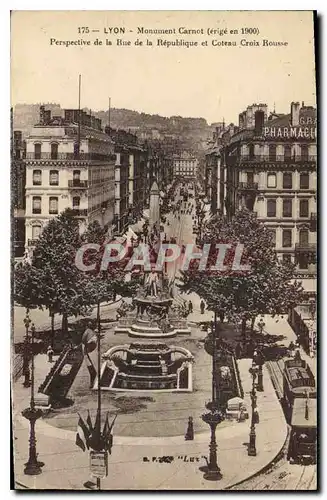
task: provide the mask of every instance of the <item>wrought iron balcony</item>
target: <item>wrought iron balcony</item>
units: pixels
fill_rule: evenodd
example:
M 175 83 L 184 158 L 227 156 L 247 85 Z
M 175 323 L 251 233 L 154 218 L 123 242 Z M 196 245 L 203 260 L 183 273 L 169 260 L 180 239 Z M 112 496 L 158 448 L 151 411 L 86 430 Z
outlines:
M 60 160 L 60 161 L 65 160 L 73 160 L 80 161 L 78 160 L 95 161 L 112 161 L 116 160 L 116 154 L 108 154 L 108 155 L 96 153 L 69 153 L 61 152 L 56 154 L 50 153 L 52 152 L 46 153 L 39 153 L 29 152 L 25 155 L 27 160 L 51 160 L 55 161 Z
M 239 158 L 241 162 L 281 162 L 285 163 L 304 162 L 316 162 L 316 155 L 296 155 L 292 156 L 278 155 L 266 155 L 260 154 L 258 155 L 241 155 Z M 231 158 L 237 158 L 235 155 Z
M 295 252 L 298 253 L 316 253 L 317 247 L 316 243 L 308 243 L 300 242 L 295 244 Z
M 72 179 L 74 180 L 68 180 L 68 187 L 71 188 L 84 189 L 88 188 L 88 181 L 86 180 Z
M 73 215 L 77 217 L 84 217 L 88 216 L 88 210 L 86 209 L 72 209 Z

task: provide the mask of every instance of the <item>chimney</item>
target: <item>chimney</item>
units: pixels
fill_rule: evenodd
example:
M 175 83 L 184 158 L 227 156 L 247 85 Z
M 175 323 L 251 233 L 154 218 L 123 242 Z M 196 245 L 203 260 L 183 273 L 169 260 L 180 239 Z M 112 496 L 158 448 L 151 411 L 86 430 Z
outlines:
M 244 128 L 244 113 L 240 113 L 239 116 L 239 127 L 240 129 Z
M 45 115 L 44 117 L 45 113 L 45 106 L 41 105 L 43 106 L 40 106 L 39 111 L 39 121 L 40 125 L 44 125 L 45 119 L 44 121 Z
M 298 126 L 299 124 L 299 119 L 300 103 L 298 102 L 292 102 L 291 105 L 291 126 Z
M 255 112 L 255 134 L 258 135 L 262 135 L 262 133 L 264 122 L 264 111 L 259 110 Z

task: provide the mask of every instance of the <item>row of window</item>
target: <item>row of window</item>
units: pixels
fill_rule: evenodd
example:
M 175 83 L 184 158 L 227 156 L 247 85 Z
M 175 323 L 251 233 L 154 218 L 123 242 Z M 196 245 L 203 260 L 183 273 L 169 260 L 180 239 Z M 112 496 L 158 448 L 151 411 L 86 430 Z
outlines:
M 283 175 L 283 189 L 293 189 L 293 174 L 290 172 L 284 172 Z M 300 189 L 309 189 L 309 173 L 300 173 Z M 269 173 L 267 176 L 267 187 L 270 188 L 276 188 L 277 186 L 277 174 L 275 173 Z
M 284 248 L 288 248 L 293 246 L 292 236 L 293 230 L 291 229 L 283 229 L 282 232 L 282 247 Z M 298 241 L 301 246 L 305 246 L 309 244 L 309 230 L 307 229 L 300 229 L 298 235 L 299 235 L 299 239 Z M 273 239 L 273 244 L 276 245 L 276 229 L 269 229 L 272 235 Z
M 59 184 L 59 171 L 57 170 L 50 170 L 49 175 L 49 184 L 52 186 L 58 186 Z M 37 186 L 38 185 L 42 185 L 42 171 L 40 170 L 33 170 L 33 185 Z
M 293 172 L 283 172 L 283 189 L 293 189 Z M 309 189 L 309 173 L 304 172 L 300 174 L 300 189 L 302 190 Z M 268 173 L 267 178 L 267 188 L 277 188 L 277 173 Z M 247 172 L 247 184 L 254 184 L 254 172 Z
M 308 161 L 309 157 L 309 145 L 300 145 L 300 156 L 303 161 Z M 284 145 L 284 160 L 291 159 L 295 156 L 294 150 L 292 150 L 292 145 Z M 270 161 L 276 161 L 277 153 L 277 145 L 271 144 L 268 149 L 268 155 Z M 248 154 L 250 159 L 255 157 L 255 147 L 253 143 L 248 146 Z
M 51 159 L 58 159 L 58 144 L 56 143 L 51 143 L 50 148 L 51 146 L 51 151 L 50 155 Z M 34 143 L 34 158 L 37 159 L 41 159 L 41 145 L 40 143 L 36 143 L 35 145 Z
M 41 214 L 42 212 L 42 200 L 40 196 L 33 196 L 32 201 L 32 213 L 35 214 Z M 58 197 L 49 197 L 49 214 L 53 215 L 58 214 Z M 73 209 L 79 209 L 80 207 L 80 197 L 73 197 L 72 201 Z
M 49 173 L 49 184 L 52 186 L 58 186 L 59 184 L 59 171 L 57 170 L 50 170 Z M 34 170 L 33 171 L 33 185 L 42 185 L 42 171 L 38 169 Z M 73 170 L 73 181 L 77 183 L 81 181 L 80 177 L 81 171 L 79 170 Z
M 282 216 L 286 218 L 289 217 L 293 217 L 293 199 L 282 199 Z M 305 199 L 301 199 L 299 202 L 299 216 L 304 218 L 309 217 L 309 200 Z M 267 217 L 276 217 L 276 213 L 277 203 L 275 199 L 268 199 L 267 202 Z

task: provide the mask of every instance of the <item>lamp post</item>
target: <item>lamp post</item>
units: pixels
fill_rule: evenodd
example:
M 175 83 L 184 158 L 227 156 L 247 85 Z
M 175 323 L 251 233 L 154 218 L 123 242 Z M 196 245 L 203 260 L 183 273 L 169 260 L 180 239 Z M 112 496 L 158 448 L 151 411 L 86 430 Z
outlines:
M 29 457 L 28 461 L 25 465 L 24 474 L 29 475 L 39 475 L 42 471 L 41 467 L 44 465 L 42 462 L 38 462 L 37 457 L 36 449 L 35 426 L 36 420 L 40 418 L 42 414 L 42 410 L 35 408 L 34 393 L 34 356 L 33 351 L 34 341 L 35 327 L 32 322 L 31 331 L 31 348 L 32 352 L 31 361 L 31 385 L 30 407 L 22 411 L 22 415 L 29 420 L 30 424 L 29 451 Z
M 210 426 L 211 436 L 209 447 L 209 455 L 208 468 L 203 478 L 210 480 L 220 480 L 222 477 L 221 471 L 217 462 L 217 452 L 216 431 L 217 425 L 224 419 L 219 409 L 219 402 L 217 398 L 216 369 L 217 347 L 216 326 L 217 328 L 217 318 L 215 312 L 215 319 L 213 324 L 212 322 L 212 352 L 210 348 L 207 352 L 212 355 L 212 401 L 207 404 L 206 406 L 210 411 L 202 415 L 202 420 Z
M 257 372 L 257 367 L 253 361 L 252 366 L 249 370 L 252 376 L 252 380 L 251 403 L 251 407 L 252 411 L 251 416 L 251 425 L 249 438 L 248 455 L 251 456 L 256 456 L 257 453 L 256 448 L 256 443 L 255 420 L 255 412 L 257 396 L 256 395 L 255 385 Z
M 29 360 L 29 353 L 30 349 L 29 342 L 29 327 L 31 323 L 31 320 L 29 316 L 29 309 L 26 309 L 26 315 L 24 319 L 25 331 L 24 344 L 23 361 L 23 365 L 24 381 L 23 386 L 27 388 L 31 385 L 30 379 Z

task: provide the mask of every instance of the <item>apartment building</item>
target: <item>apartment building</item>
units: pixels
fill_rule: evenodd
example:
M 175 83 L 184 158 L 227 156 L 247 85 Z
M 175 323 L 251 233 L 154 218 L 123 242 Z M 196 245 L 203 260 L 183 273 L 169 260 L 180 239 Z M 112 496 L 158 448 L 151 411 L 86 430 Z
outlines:
M 278 257 L 283 260 L 296 262 L 299 275 L 315 276 L 316 270 L 316 246 L 317 238 L 316 229 L 317 206 L 316 199 L 317 177 L 316 120 L 316 108 L 298 103 L 291 103 L 290 114 L 278 114 L 274 112 L 268 115 L 267 104 L 253 104 L 240 114 L 238 126 L 222 132 L 214 154 L 208 155 L 214 167 L 214 177 L 211 170 L 211 179 L 209 184 L 216 190 L 216 207 L 223 213 L 231 215 L 243 206 L 256 212 L 258 219 L 265 223 L 272 232 Z
M 173 166 L 174 178 L 180 177 L 187 178 L 195 178 L 197 177 L 199 162 L 195 156 L 188 152 L 184 151 L 181 155 L 173 157 Z
M 26 168 L 26 201 L 25 224 L 26 234 L 25 245 L 26 249 L 32 249 L 44 226 L 48 221 L 69 207 L 74 210 L 75 216 L 79 219 L 82 232 L 88 223 L 96 220 L 102 225 L 110 228 L 114 218 L 114 207 L 115 195 L 114 184 L 116 156 L 114 150 L 114 141 L 102 131 L 100 120 L 82 111 L 72 109 L 64 111 L 64 116 L 52 116 L 50 111 L 41 106 L 40 111 L 39 123 L 35 125 L 30 134 L 26 139 L 26 157 L 24 161 Z

